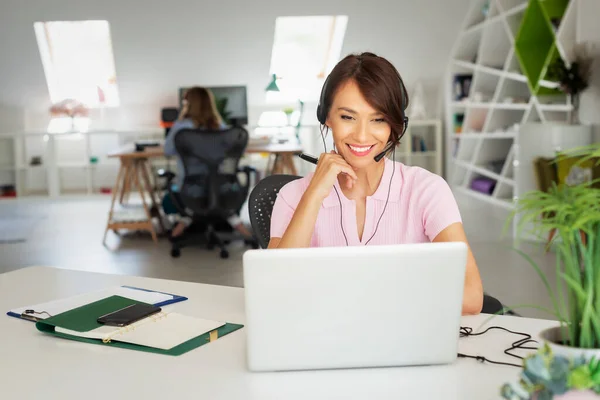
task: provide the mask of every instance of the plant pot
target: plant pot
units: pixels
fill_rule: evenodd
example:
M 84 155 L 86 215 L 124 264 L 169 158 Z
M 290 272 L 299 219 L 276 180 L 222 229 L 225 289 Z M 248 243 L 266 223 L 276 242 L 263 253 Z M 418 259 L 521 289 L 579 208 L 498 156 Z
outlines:
M 590 390 L 573 390 L 563 394 L 554 396 L 553 400 L 598 400 L 598 395 L 594 392 Z
M 554 355 L 560 355 L 570 359 L 574 359 L 583 356 L 588 362 L 593 356 L 597 359 L 600 358 L 600 349 L 593 349 L 579 348 L 568 346 L 562 344 L 566 339 L 563 328 L 559 327 L 552 327 L 544 330 L 540 332 L 540 338 L 545 342 L 546 342 L 551 349 Z

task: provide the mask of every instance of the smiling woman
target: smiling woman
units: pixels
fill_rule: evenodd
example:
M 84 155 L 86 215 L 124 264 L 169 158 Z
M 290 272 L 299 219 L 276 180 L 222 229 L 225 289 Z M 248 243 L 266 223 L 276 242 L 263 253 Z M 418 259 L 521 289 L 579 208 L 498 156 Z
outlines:
M 325 82 L 317 111 L 317 117 L 326 133 L 331 129 L 335 150 L 320 156 L 315 172 L 288 184 L 281 189 L 275 203 L 271 219 L 271 240 L 268 248 L 285 248 L 441 242 L 467 241 L 458 207 L 449 186 L 441 177 L 421 168 L 407 166 L 384 157 L 399 143 L 408 123 L 405 112 L 408 102 L 405 88 L 399 73 L 390 62 L 371 53 L 348 56 L 338 63 Z M 483 298 L 483 289 L 475 259 L 469 249 L 462 313 L 469 314 L 481 312 Z

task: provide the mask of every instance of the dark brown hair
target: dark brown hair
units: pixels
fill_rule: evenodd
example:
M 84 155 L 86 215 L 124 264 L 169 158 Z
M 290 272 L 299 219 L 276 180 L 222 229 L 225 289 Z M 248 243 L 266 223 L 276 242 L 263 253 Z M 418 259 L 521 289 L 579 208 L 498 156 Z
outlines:
M 184 98 L 187 102 L 187 111 L 183 117 L 191 119 L 197 128 L 218 129 L 221 125 L 222 119 L 217 109 L 212 92 L 206 88 L 198 87 L 193 87 L 186 91 Z
M 347 56 L 343 59 L 333 68 L 324 85 L 319 106 L 318 115 L 322 123 L 327 117 L 335 95 L 341 86 L 350 80 L 355 81 L 361 93 L 365 99 L 374 109 L 383 114 L 385 120 L 391 127 L 390 141 L 397 144 L 404 131 L 404 124 L 405 110 L 408 105 L 408 96 L 402 79 L 396 68 L 386 59 L 369 52 L 353 54 Z

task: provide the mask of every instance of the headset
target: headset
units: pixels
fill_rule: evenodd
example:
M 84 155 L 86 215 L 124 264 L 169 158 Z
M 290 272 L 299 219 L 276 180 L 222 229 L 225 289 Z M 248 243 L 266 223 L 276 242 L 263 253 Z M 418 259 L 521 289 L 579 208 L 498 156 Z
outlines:
M 373 159 L 378 162 L 390 151 L 397 145 L 407 129 L 409 120 L 405 113 L 409 101 L 405 86 L 400 77 L 398 76 L 401 90 L 402 104 L 401 110 L 402 108 L 403 129 L 402 133 L 397 137 L 399 138 L 390 141 L 383 151 L 378 154 Z M 326 98 L 329 89 L 328 84 L 331 76 L 328 76 L 324 82 L 320 96 L 319 102 L 317 107 L 316 114 L 318 120 L 322 126 L 325 126 L 329 110 L 331 105 L 326 103 Z M 359 56 L 359 62 L 362 63 L 362 56 Z
M 405 113 L 408 103 L 408 98 L 405 87 L 400 77 L 398 76 L 401 90 L 402 104 L 401 108 L 402 112 L 403 125 L 401 134 L 395 139 L 390 140 L 382 152 L 374 156 L 374 160 L 378 162 L 399 143 L 406 132 L 409 120 Z M 330 77 L 329 75 L 324 82 L 316 112 L 318 120 L 322 126 L 321 132 L 325 153 L 327 153 L 327 149 L 323 132 L 323 126 L 326 126 L 327 116 L 331 105 L 326 103 L 326 98 L 329 89 L 328 85 Z M 366 246 L 373 238 L 377 232 L 381 220 L 386 210 L 389 199 L 394 173 L 396 169 L 394 165 L 390 179 L 388 188 L 388 192 L 385 205 L 376 225 L 375 229 L 372 235 L 365 243 Z M 340 224 L 347 247 L 348 243 L 343 224 L 343 213 L 341 199 L 336 187 L 334 187 L 340 207 Z M 362 63 L 362 56 L 359 56 L 359 63 Z M 392 155 L 395 164 L 395 151 Z

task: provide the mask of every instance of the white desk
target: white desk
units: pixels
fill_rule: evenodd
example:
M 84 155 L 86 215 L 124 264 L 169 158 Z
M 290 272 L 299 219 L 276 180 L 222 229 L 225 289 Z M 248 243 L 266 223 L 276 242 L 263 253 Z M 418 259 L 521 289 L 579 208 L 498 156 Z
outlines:
M 274 399 L 480 399 L 499 399 L 499 389 L 503 383 L 516 378 L 519 369 L 503 366 L 483 365 L 473 360 L 460 359 L 454 364 L 447 366 L 268 373 L 249 373 L 245 366 L 245 334 L 243 329 L 179 357 L 173 357 L 92 345 L 60 339 L 38 332 L 33 323 L 0 314 L 0 399 L 110 399 Z M 0 275 L 0 311 L 5 312 L 15 307 L 38 303 L 115 285 L 131 285 L 189 296 L 189 300 L 172 306 L 185 314 L 244 324 L 243 289 L 154 279 L 103 274 L 39 267 L 32 267 Z M 502 353 L 518 337 L 494 331 L 478 338 L 461 339 L 460 351 L 469 354 L 481 354 L 495 360 L 516 361 Z M 511 317 L 497 317 L 492 324 L 536 334 L 542 329 L 555 324 L 551 321 Z M 473 317 L 464 317 L 462 325 L 476 328 L 489 316 L 481 315 Z

